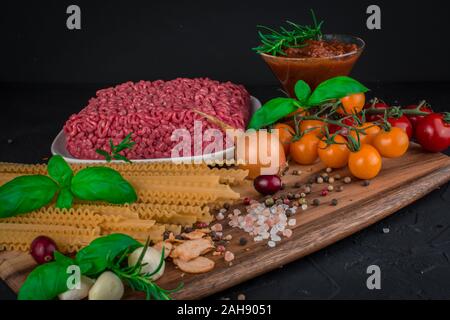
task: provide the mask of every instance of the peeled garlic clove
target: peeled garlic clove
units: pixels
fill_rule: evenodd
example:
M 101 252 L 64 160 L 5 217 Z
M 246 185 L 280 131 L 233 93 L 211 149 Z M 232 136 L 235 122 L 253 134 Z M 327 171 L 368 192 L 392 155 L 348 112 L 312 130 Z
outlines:
M 89 293 L 90 288 L 94 285 L 94 280 L 85 276 L 81 276 L 80 281 L 80 288 L 78 289 L 72 289 L 58 295 L 59 300 L 81 300 L 87 297 Z
M 152 273 L 157 269 L 160 263 L 161 259 L 161 252 L 154 248 L 148 247 L 146 251 L 142 260 L 142 264 L 146 264 L 142 267 L 141 274 L 145 274 Z M 128 264 L 130 267 L 136 264 L 144 248 L 140 247 L 131 253 L 128 258 Z M 162 265 L 159 271 L 151 277 L 153 281 L 157 280 L 163 275 L 165 268 L 165 263 L 163 259 Z
M 89 300 L 120 300 L 124 293 L 124 286 L 121 280 L 117 275 L 110 271 L 104 271 L 98 278 L 95 283 L 92 287 L 89 292 Z

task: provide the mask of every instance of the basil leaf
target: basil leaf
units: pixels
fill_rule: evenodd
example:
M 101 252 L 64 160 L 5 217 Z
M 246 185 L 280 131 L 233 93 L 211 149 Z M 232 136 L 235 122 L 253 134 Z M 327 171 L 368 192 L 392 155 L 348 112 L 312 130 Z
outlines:
M 67 271 L 68 267 L 74 263 L 71 259 L 67 258 L 68 259 L 61 259 L 58 261 L 50 262 L 39 266 L 32 271 L 28 276 L 26 280 L 20 289 L 18 296 L 18 300 L 50 300 L 55 298 L 60 294 L 68 290 L 67 284 L 67 280 L 70 275 Z
M 304 81 L 303 80 L 299 80 L 295 85 L 294 90 L 297 98 L 302 105 L 306 104 L 307 101 L 311 93 L 311 89 L 309 85 Z
M 66 187 L 62 189 L 61 189 L 56 202 L 56 207 L 61 209 L 64 208 L 68 209 L 72 207 L 73 201 L 73 196 L 70 190 L 70 188 Z
M 49 176 L 59 183 L 61 187 L 69 186 L 73 175 L 73 172 L 71 168 L 63 158 L 61 155 L 56 155 L 51 157 L 48 163 L 48 170 Z
M 72 179 L 71 191 L 74 196 L 82 200 L 99 201 L 104 201 L 115 204 L 133 203 L 138 199 L 134 189 L 120 174 L 120 173 L 110 168 L 104 167 L 89 167 L 79 171 Z
M 309 98 L 306 104 L 309 106 L 316 106 L 329 100 L 334 99 L 339 99 L 348 95 L 358 93 L 366 92 L 370 89 L 367 88 L 359 82 L 349 77 L 345 76 L 337 76 L 339 77 L 332 78 L 323 82 L 314 90 L 312 94 Z
M 248 126 L 249 129 L 256 129 L 256 130 L 274 123 L 279 120 L 298 109 L 299 106 L 297 100 L 290 98 L 275 98 L 265 103 L 262 107 L 255 112 L 252 117 Z
M 0 187 L 0 218 L 3 218 L 13 216 L 17 214 L 29 212 L 40 208 L 51 202 L 58 190 L 58 185 L 49 177 L 42 175 L 34 175 L 32 176 L 20 176 L 8 182 Z
M 80 266 L 81 272 L 83 275 L 90 276 L 99 274 L 109 267 L 115 258 L 121 254 L 126 250 L 132 251 L 137 248 L 143 245 L 128 235 L 122 234 L 112 234 L 110 235 L 98 238 L 93 241 L 87 246 L 80 250 L 76 256 L 76 264 Z
M 56 262 L 65 263 L 67 263 L 69 265 L 73 265 L 75 264 L 74 260 L 68 257 L 57 251 L 54 251 L 53 254 Z

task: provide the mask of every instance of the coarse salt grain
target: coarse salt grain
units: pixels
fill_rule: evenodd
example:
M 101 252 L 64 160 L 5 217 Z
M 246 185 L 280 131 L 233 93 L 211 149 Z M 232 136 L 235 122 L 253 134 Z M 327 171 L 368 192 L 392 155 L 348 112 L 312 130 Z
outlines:
M 286 229 L 282 232 L 283 236 L 284 236 L 288 238 L 290 238 L 292 235 L 292 230 L 290 229 Z
M 229 251 L 226 251 L 224 255 L 224 259 L 226 262 L 230 262 L 233 261 L 235 257 L 233 253 Z
M 290 226 L 295 226 L 296 224 L 296 219 L 289 219 L 288 224 Z
M 268 241 L 268 246 L 273 248 L 274 247 L 276 246 L 276 243 L 273 241 Z

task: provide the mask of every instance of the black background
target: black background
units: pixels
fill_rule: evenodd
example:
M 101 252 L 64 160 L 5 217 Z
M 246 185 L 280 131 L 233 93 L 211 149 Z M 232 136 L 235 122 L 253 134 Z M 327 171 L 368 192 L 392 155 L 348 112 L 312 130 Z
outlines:
M 413 103 L 425 98 L 439 111 L 449 111 L 450 73 L 448 30 L 449 5 L 442 1 L 413 2 L 409 1 L 235 1 L 61 1 L 3 2 L 0 8 L 0 104 L 2 111 L 0 118 L 0 161 L 37 163 L 48 157 L 51 142 L 71 114 L 79 111 L 99 87 L 131 80 L 203 76 L 245 84 L 251 93 L 263 101 L 279 95 L 277 83 L 269 70 L 251 48 L 258 44 L 255 24 L 276 25 L 287 19 L 300 23 L 310 23 L 309 9 L 314 8 L 318 17 L 325 20 L 324 32 L 353 34 L 362 37 L 368 44 L 352 75 L 372 89 L 370 96 L 376 95 L 390 102 Z M 391 299 L 450 299 L 450 190 L 447 184 L 392 216 L 356 234 L 305 258 L 215 295 L 211 298 L 236 298 L 239 293 L 245 293 L 248 299 Z M 82 31 L 71 31 L 66 28 L 66 7 L 71 4 L 80 5 L 82 13 Z M 382 11 L 382 30 L 372 31 L 366 29 L 366 9 L 369 4 L 378 4 Z M 378 264 L 382 271 L 382 290 L 369 291 L 366 287 L 366 267 L 372 264 Z M 0 300 L 14 297 L 10 290 L 0 281 Z
M 367 41 L 367 49 L 354 71 L 354 76 L 363 81 L 450 81 L 450 45 L 448 39 L 448 1 L 352 1 L 348 0 L 328 1 L 294 0 L 248 1 L 237 0 L 219 1 L 158 1 L 152 0 L 102 1 L 59 0 L 55 1 L 13 1 L 3 2 L 0 10 L 1 67 L 0 82 L 63 83 L 118 83 L 129 80 L 206 76 L 221 80 L 228 80 L 249 85 L 271 84 L 276 82 L 269 70 L 251 48 L 258 44 L 256 24 L 276 26 L 288 19 L 302 24 L 311 22 L 309 9 L 314 8 L 319 18 L 325 20 L 323 32 L 358 35 Z M 371 4 L 379 4 L 382 12 L 382 30 L 368 30 L 366 26 L 366 7 Z M 82 14 L 82 29 L 73 31 L 66 28 L 66 7 L 71 4 L 80 5 Z

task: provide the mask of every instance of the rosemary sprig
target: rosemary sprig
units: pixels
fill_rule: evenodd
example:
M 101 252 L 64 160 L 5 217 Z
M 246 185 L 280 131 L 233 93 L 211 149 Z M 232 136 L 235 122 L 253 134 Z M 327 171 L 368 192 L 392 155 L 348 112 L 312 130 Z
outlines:
M 100 155 L 104 156 L 106 161 L 109 162 L 113 159 L 120 160 L 122 160 L 126 162 L 131 163 L 129 159 L 124 156 L 120 154 L 120 152 L 126 149 L 131 149 L 135 144 L 136 143 L 131 140 L 131 137 L 132 133 L 129 133 L 119 144 L 115 145 L 114 144 L 111 138 L 109 141 L 110 149 L 111 149 L 110 153 L 104 150 L 100 149 L 96 149 L 96 153 L 100 154 Z
M 179 290 L 183 287 L 183 283 L 180 283 L 178 287 L 172 290 L 163 289 L 153 282 L 152 276 L 159 272 L 163 265 L 164 261 L 164 247 L 163 245 L 160 262 L 158 266 L 153 272 L 149 273 L 141 274 L 142 269 L 147 263 L 142 263 L 143 259 L 149 245 L 149 240 L 147 239 L 146 243 L 135 265 L 128 267 L 123 267 L 122 264 L 127 258 L 130 253 L 127 249 L 110 268 L 118 277 L 122 279 L 134 290 L 144 292 L 147 300 L 153 299 L 158 300 L 171 300 L 170 294 Z
M 259 53 L 264 53 L 276 56 L 279 55 L 287 55 L 284 51 L 287 48 L 298 48 L 306 46 L 305 41 L 313 39 L 318 40 L 322 35 L 321 29 L 323 21 L 318 22 L 313 10 L 311 10 L 313 25 L 299 25 L 290 21 L 285 22 L 292 28 L 289 30 L 284 27 L 280 27 L 278 31 L 268 27 L 260 25 L 256 26 L 261 30 L 257 31 L 261 41 L 261 45 L 252 49 Z M 262 32 L 266 30 L 266 34 Z

